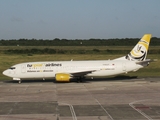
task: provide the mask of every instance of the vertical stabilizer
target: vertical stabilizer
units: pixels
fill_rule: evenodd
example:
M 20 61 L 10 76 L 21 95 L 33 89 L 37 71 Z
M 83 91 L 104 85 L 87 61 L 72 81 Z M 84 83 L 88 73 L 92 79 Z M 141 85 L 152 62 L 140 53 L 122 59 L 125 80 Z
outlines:
M 130 52 L 129 54 L 124 57 L 122 57 L 114 60 L 122 60 L 126 59 L 132 61 L 145 61 L 145 58 L 146 60 L 148 50 L 151 37 L 151 34 L 145 34 L 141 39 L 136 45 Z
M 136 61 L 144 61 L 146 59 L 149 46 L 151 35 L 152 34 L 145 34 L 137 44 L 126 57 L 126 59 Z

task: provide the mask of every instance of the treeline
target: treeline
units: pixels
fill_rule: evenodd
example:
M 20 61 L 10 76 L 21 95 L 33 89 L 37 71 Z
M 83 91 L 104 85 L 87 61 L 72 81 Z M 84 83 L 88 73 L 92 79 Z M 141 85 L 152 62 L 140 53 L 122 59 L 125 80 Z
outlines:
M 34 54 L 127 54 L 131 51 L 129 50 L 112 50 L 108 49 L 104 50 L 95 49 L 91 50 L 69 50 L 55 49 L 47 48 L 41 49 L 33 48 L 31 49 L 12 49 L 4 50 L 3 52 L 6 54 L 26 54 L 30 56 L 32 56 Z M 150 53 L 148 54 L 160 54 L 160 49 L 155 49 L 147 51 Z
M 33 39 L 25 39 L 13 40 L 15 39 L 11 40 L 0 40 L 0 46 L 133 46 L 138 42 L 140 38 L 133 38 L 117 39 L 95 39 L 83 40 L 77 39 L 75 40 L 61 39 L 56 38 L 52 40 L 45 40 L 39 39 L 41 40 Z M 160 46 L 160 38 L 153 37 L 150 44 L 152 46 Z
M 55 49 L 47 48 L 41 49 L 33 48 L 31 49 L 9 49 L 4 51 L 4 53 L 9 54 L 104 54 L 102 53 L 107 54 L 107 53 L 110 54 L 120 54 L 127 53 L 130 51 L 126 50 L 108 50 L 110 49 L 102 50 L 97 49 L 89 50 L 71 50 Z

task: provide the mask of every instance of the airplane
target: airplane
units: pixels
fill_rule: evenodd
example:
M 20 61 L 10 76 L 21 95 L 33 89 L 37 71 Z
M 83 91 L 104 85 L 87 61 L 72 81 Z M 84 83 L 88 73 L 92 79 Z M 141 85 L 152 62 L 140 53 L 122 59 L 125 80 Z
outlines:
M 68 61 L 55 61 L 35 62 L 29 62 L 17 64 L 12 66 L 8 69 L 4 71 L 3 72 L 4 75 L 13 78 L 13 80 L 19 81 L 20 84 L 22 80 L 28 80 L 41 79 L 46 80 L 51 79 L 55 79 L 56 82 L 70 82 L 72 78 L 73 79 L 76 79 L 80 81 L 84 78 L 89 77 L 93 78 L 94 77 L 103 77 L 116 75 L 126 73 L 133 71 L 133 72 L 139 70 L 139 69 L 149 65 L 150 59 L 146 59 L 150 41 L 151 37 L 151 34 L 144 34 L 144 35 L 136 45 L 130 52 L 130 53 L 125 56 L 111 60 L 98 60 L 78 61 L 72 61 L 74 60 Z

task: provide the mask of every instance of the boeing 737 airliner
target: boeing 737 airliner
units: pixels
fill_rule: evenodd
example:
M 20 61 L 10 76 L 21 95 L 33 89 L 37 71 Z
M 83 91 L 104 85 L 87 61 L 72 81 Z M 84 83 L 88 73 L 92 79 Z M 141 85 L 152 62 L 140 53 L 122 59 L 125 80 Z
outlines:
M 112 60 L 106 60 L 86 61 L 58 61 L 38 62 L 32 62 L 22 63 L 14 65 L 8 69 L 3 72 L 4 75 L 11 77 L 15 80 L 19 81 L 20 84 L 22 79 L 23 80 L 28 79 L 26 80 L 41 79 L 45 80 L 48 79 L 55 79 L 55 81 L 60 82 L 68 82 L 73 78 L 79 79 L 79 80 L 85 77 L 95 77 L 115 75 L 119 74 L 126 73 L 133 71 L 136 71 L 148 65 L 149 65 L 150 60 L 146 58 L 149 45 L 151 37 L 151 34 L 145 34 L 131 51 L 128 55 Z

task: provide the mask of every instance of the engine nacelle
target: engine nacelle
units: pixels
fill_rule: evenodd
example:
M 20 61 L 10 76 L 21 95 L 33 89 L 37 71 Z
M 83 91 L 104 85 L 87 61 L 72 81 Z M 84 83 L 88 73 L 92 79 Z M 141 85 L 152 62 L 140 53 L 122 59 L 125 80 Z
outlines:
M 58 82 L 69 82 L 71 77 L 69 74 L 63 73 L 57 73 L 55 76 L 55 80 Z

